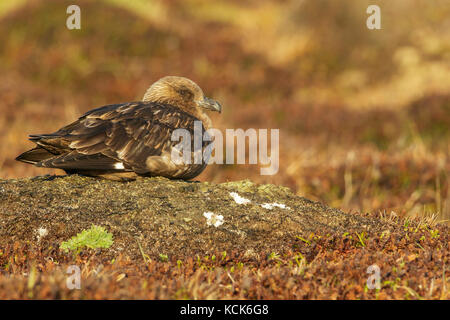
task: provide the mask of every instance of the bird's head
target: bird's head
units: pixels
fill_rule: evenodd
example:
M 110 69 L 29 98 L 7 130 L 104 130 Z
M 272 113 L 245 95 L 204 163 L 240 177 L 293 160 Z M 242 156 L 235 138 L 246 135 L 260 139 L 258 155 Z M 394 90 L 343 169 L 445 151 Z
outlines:
M 169 104 L 178 107 L 195 116 L 200 116 L 205 110 L 209 110 L 221 112 L 221 105 L 216 101 L 204 96 L 202 89 L 193 81 L 184 77 L 172 76 L 166 76 L 153 83 L 146 92 L 143 98 L 143 102 L 156 102 Z

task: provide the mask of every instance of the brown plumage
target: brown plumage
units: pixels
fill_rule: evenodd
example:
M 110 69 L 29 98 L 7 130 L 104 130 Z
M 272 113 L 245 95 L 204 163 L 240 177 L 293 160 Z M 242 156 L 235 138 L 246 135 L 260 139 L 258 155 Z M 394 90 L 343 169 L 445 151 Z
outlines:
M 30 140 L 36 143 L 36 147 L 18 156 L 16 160 L 42 167 L 63 169 L 68 173 L 76 173 L 116 180 L 130 180 L 139 175 L 146 176 L 162 176 L 179 179 L 192 179 L 204 170 L 206 163 L 196 164 L 175 164 L 171 159 L 172 148 L 180 142 L 170 140 L 174 129 L 183 128 L 190 132 L 192 142 L 194 138 L 194 121 L 198 120 L 202 121 L 202 130 L 211 128 L 211 121 L 203 110 L 222 111 L 219 103 L 204 96 L 199 86 L 187 78 L 168 76 L 157 81 L 147 90 L 142 101 L 104 106 L 90 111 L 74 122 L 50 134 L 30 135 Z M 202 151 L 210 142 L 204 141 L 202 145 Z

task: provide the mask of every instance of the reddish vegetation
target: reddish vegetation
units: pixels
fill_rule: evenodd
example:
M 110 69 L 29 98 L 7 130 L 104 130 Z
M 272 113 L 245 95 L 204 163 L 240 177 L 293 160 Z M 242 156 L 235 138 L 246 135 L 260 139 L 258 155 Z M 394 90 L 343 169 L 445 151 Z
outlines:
M 30 298 L 41 299 L 185 299 L 330 299 L 448 299 L 450 282 L 448 277 L 449 243 L 448 228 L 443 226 L 433 226 L 415 221 L 395 221 L 404 229 L 390 234 L 376 235 L 313 235 L 308 239 L 292 239 L 292 250 L 281 253 L 260 253 L 261 259 L 251 259 L 237 252 L 217 252 L 215 256 L 178 257 L 168 261 L 150 260 L 144 257 L 139 261 L 133 261 L 124 256 L 113 259 L 104 257 L 101 251 L 85 251 L 75 258 L 68 254 L 63 254 L 55 248 L 41 248 L 17 243 L 3 248 L 0 258 L 0 265 L 6 266 L 0 279 L 0 299 L 26 299 Z M 81 267 L 81 290 L 69 290 L 66 285 L 67 266 L 76 264 Z M 379 291 L 366 288 L 368 276 L 367 267 L 374 264 L 380 267 L 381 287 Z

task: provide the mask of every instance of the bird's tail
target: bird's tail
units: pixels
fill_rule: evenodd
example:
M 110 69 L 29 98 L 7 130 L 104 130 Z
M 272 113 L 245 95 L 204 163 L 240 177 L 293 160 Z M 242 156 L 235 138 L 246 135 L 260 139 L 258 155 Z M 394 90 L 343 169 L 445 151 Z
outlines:
M 38 146 L 21 154 L 17 157 L 16 156 L 15 160 L 31 164 L 35 164 L 41 161 L 54 157 L 54 154 L 51 153 L 45 149 Z

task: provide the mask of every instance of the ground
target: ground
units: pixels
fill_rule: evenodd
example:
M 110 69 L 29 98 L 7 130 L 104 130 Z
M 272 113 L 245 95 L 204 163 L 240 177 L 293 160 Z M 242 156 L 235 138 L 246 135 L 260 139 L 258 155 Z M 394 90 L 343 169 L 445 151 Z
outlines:
M 346 213 L 295 195 L 290 189 L 271 185 L 257 185 L 248 180 L 218 184 L 170 180 L 163 178 L 142 178 L 132 182 L 123 183 L 73 175 L 69 176 L 43 176 L 26 179 L 0 181 L 0 240 L 2 248 L 0 262 L 3 274 L 0 278 L 0 298 L 244 298 L 252 299 L 354 298 L 420 298 L 447 299 L 449 292 L 448 270 L 449 246 L 448 227 L 427 219 L 406 220 L 391 216 Z M 82 247 L 78 250 L 62 250 L 61 244 L 85 230 L 89 230 L 93 225 L 104 227 L 106 233 L 112 234 L 113 244 L 105 248 Z M 69 290 L 66 285 L 68 265 L 77 265 L 82 269 L 81 290 Z M 367 267 L 377 265 L 380 269 L 380 290 L 367 288 Z

